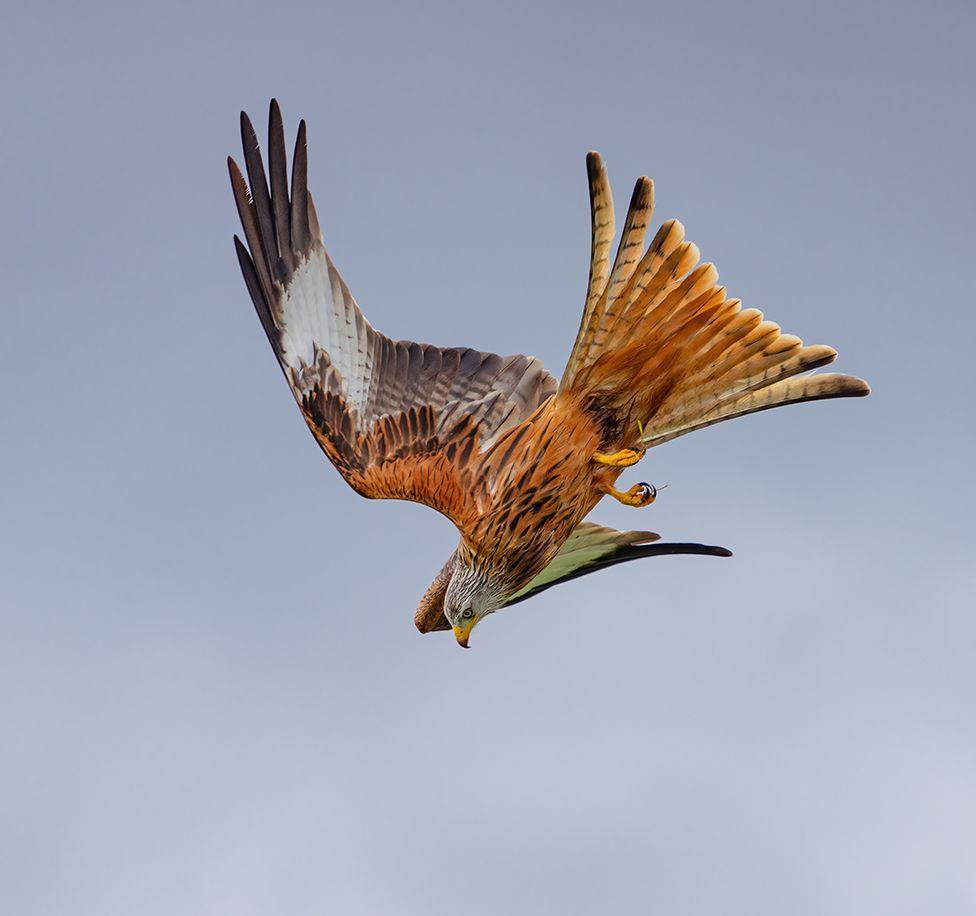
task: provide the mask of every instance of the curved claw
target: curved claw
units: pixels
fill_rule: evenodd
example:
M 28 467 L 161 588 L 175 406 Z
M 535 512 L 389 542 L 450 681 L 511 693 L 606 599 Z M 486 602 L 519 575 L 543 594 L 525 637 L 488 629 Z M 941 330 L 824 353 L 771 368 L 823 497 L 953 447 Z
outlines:
M 609 486 L 604 492 L 612 496 L 624 505 L 640 508 L 649 505 L 655 501 L 658 492 L 655 486 L 646 482 L 639 482 L 625 492 L 621 491 Z
M 634 505 L 641 506 L 649 505 L 656 499 L 657 493 L 657 488 L 652 484 L 645 482 L 640 482 L 630 489 L 629 494 L 637 501 Z

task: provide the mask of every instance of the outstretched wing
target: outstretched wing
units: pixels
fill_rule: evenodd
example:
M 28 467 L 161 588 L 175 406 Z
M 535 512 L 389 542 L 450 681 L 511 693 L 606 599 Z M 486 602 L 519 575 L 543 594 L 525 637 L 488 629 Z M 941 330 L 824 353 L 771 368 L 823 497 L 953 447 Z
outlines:
M 316 441 L 349 484 L 365 497 L 406 499 L 431 505 L 461 526 L 474 510 L 476 490 L 472 460 L 487 442 L 523 420 L 556 390 L 556 383 L 536 358 L 520 355 L 505 357 L 465 348 L 447 348 L 389 339 L 370 325 L 326 252 L 307 181 L 306 123 L 300 122 L 289 188 L 282 118 L 276 101 L 271 101 L 269 123 L 269 187 L 255 131 L 242 111 L 241 124 L 247 182 L 233 159 L 228 159 L 232 185 L 247 245 L 234 236 L 242 272 L 259 317 L 286 378 Z
M 502 606 L 508 607 L 526 600 L 551 587 L 617 564 L 646 557 L 679 554 L 705 555 L 725 557 L 731 556 L 731 551 L 725 548 L 694 543 L 659 543 L 660 535 L 645 531 L 622 531 L 584 521 L 573 532 L 550 563 L 533 579 Z M 415 616 L 415 625 L 423 633 L 451 628 L 443 612 L 444 598 L 457 558 L 453 554 L 431 584 L 422 600 Z
M 686 554 L 728 557 L 733 554 L 726 548 L 693 543 L 659 543 L 660 535 L 645 531 L 621 531 L 584 521 L 576 528 L 550 563 L 533 579 L 506 602 L 506 607 L 522 602 L 554 586 L 617 564 L 652 556 Z

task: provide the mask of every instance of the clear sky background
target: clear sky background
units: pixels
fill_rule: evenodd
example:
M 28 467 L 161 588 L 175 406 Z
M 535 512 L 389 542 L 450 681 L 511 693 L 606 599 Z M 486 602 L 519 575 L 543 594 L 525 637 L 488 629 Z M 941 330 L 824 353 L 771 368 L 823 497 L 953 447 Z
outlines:
M 964 3 L 208 4 L 7 4 L 0 44 L 2 338 L 0 482 L 0 910 L 19 916 L 662 913 L 671 915 L 976 914 L 976 617 L 973 542 L 973 5 Z M 638 512 L 604 501 L 594 519 L 731 547 L 734 559 L 661 557 L 583 579 L 487 620 L 464 653 L 444 634 L 420 638 L 411 621 L 417 600 L 456 542 L 451 525 L 422 506 L 360 500 L 323 459 L 293 405 L 246 295 L 230 242 L 237 225 L 223 158 L 239 151 L 238 110 L 246 107 L 263 127 L 270 96 L 280 98 L 289 134 L 308 118 L 311 183 L 330 250 L 374 325 L 396 337 L 539 355 L 558 375 L 577 328 L 586 277 L 589 235 L 583 154 L 595 147 L 607 160 L 621 210 L 639 173 L 655 177 L 660 220 L 677 215 L 733 293 L 805 339 L 838 347 L 838 366 L 873 383 L 869 400 L 799 405 L 706 430 L 662 447 L 623 479 L 671 483 L 654 507 Z

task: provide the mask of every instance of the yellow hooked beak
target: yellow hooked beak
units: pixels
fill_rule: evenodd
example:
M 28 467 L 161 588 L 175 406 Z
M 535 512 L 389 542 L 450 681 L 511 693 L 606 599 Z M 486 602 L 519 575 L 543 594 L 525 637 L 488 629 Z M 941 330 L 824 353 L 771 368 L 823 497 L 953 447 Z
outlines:
M 453 626 L 452 629 L 458 644 L 462 647 L 469 648 L 469 641 L 470 635 L 477 622 L 478 618 L 472 617 L 470 621 L 461 626 Z

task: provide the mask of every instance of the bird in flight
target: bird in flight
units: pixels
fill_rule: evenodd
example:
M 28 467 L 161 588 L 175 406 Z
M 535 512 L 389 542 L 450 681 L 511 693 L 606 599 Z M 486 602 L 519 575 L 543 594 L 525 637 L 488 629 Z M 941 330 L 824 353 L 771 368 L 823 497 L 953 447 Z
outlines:
M 343 478 L 362 496 L 422 502 L 446 516 L 459 529 L 459 545 L 424 594 L 414 620 L 421 632 L 451 629 L 463 648 L 480 619 L 559 583 L 620 562 L 665 554 L 731 555 L 726 549 L 698 544 L 658 543 L 658 535 L 645 531 L 621 531 L 582 521 L 605 494 L 633 508 L 651 505 L 658 492 L 644 481 L 620 490 L 616 479 L 651 447 L 718 422 L 773 407 L 817 399 L 865 396 L 870 387 L 857 377 L 829 373 L 800 375 L 834 361 L 834 348 L 808 345 L 725 293 L 713 264 L 699 262 L 699 252 L 677 220 L 666 221 L 644 248 L 655 195 L 649 177 L 637 179 L 613 260 L 614 208 L 607 173 L 597 152 L 586 155 L 591 211 L 591 259 L 582 320 L 568 363 L 558 381 L 534 358 L 389 339 L 371 326 L 327 253 L 307 180 L 306 124 L 299 124 L 289 180 L 280 107 L 271 101 L 266 172 L 253 125 L 242 111 L 241 128 L 247 180 L 231 157 L 227 163 L 246 243 L 234 238 L 245 283 L 286 380 L 316 441 Z

